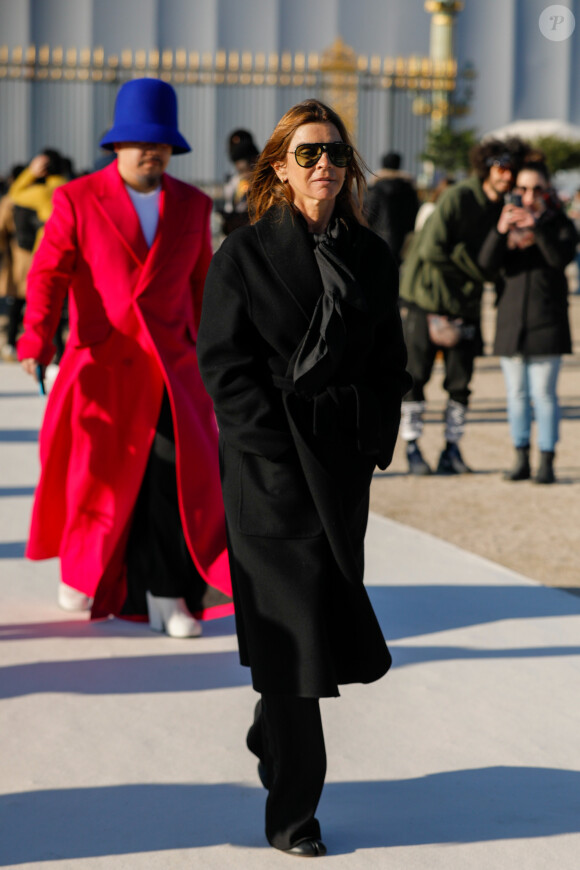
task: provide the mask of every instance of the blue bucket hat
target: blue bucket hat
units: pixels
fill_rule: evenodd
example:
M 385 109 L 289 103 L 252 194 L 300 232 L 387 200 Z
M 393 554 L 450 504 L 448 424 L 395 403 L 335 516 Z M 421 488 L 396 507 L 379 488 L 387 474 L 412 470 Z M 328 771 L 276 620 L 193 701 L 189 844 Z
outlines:
M 172 85 L 158 79 L 150 78 L 141 78 L 128 81 L 121 86 L 116 97 L 113 126 L 103 137 L 99 143 L 101 148 L 112 151 L 115 143 L 132 142 L 148 142 L 170 144 L 174 154 L 188 153 L 192 149 L 179 131 L 177 124 L 177 98 Z

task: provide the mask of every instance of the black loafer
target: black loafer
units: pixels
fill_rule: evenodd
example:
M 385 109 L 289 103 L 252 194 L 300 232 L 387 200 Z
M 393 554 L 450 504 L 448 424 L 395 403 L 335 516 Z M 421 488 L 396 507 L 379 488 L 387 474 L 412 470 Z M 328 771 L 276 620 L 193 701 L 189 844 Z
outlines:
M 325 845 L 321 840 L 315 839 L 305 839 L 289 849 L 283 851 L 287 854 L 305 857 L 315 857 L 327 855 L 327 850 Z

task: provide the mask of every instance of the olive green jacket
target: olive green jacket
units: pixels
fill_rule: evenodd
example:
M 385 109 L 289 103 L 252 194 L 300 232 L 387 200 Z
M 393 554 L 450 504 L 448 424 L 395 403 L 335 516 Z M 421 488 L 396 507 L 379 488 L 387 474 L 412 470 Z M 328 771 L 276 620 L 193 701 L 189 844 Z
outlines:
M 485 273 L 477 264 L 478 252 L 490 229 L 496 225 L 503 205 L 503 199 L 493 202 L 487 197 L 478 178 L 473 177 L 448 189 L 441 197 L 434 212 L 414 239 L 402 267 L 400 295 L 403 300 L 430 312 L 440 313 L 475 321 L 479 319 L 481 299 L 484 281 L 493 279 L 493 275 Z

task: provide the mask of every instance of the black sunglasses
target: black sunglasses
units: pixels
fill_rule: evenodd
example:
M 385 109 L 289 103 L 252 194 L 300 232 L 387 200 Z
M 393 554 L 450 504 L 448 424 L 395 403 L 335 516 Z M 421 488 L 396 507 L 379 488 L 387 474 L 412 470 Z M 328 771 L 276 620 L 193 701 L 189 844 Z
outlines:
M 335 142 L 333 143 L 306 143 L 298 145 L 293 153 L 298 164 L 303 168 L 310 168 L 316 165 L 321 158 L 323 153 L 326 152 L 331 162 L 339 168 L 343 168 L 349 165 L 353 156 L 353 148 L 348 144 L 341 142 Z

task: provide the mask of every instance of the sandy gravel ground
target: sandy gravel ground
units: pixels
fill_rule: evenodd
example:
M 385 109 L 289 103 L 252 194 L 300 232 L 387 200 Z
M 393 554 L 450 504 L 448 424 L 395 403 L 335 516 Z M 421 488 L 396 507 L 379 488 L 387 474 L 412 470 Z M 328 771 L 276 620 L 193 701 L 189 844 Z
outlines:
M 559 380 L 562 421 L 555 466 L 558 481 L 556 485 L 541 486 L 529 481 L 513 483 L 502 480 L 502 472 L 513 463 L 513 454 L 507 422 L 504 382 L 498 358 L 489 355 L 478 359 L 472 386 L 471 406 L 462 449 L 465 460 L 474 469 L 474 474 L 455 477 L 432 476 L 423 478 L 408 475 L 403 441 L 399 440 L 392 465 L 387 471 L 376 475 L 371 492 L 371 509 L 390 518 L 427 532 L 551 586 L 580 588 L 580 295 L 571 295 L 570 306 L 575 354 L 565 357 Z M 442 390 L 443 368 L 438 363 L 427 391 L 428 411 L 421 446 L 426 460 L 435 468 L 443 443 L 442 415 L 448 395 Z M 483 322 L 487 348 L 493 335 L 495 317 L 492 292 L 486 292 Z M 532 460 L 537 464 L 537 450 L 532 439 Z

